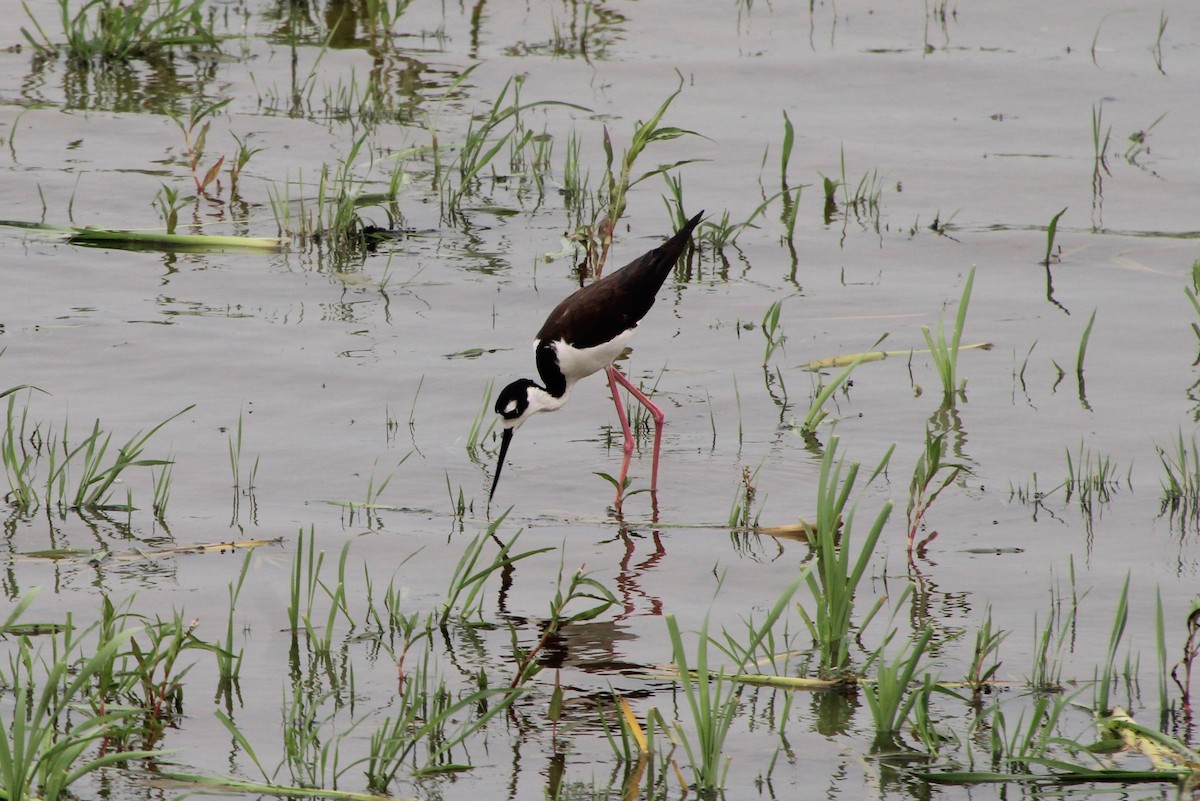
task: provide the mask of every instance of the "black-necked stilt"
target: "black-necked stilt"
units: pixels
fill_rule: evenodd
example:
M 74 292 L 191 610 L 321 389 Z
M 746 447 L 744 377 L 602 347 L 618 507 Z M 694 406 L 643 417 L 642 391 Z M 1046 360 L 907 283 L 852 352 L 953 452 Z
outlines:
M 621 356 L 639 323 L 655 302 L 656 294 L 684 250 L 704 212 L 690 219 L 668 242 L 565 298 L 549 315 L 534 341 L 536 365 L 544 386 L 524 377 L 511 383 L 500 394 L 494 408 L 504 424 L 501 447 L 489 501 L 494 494 L 514 431 L 534 414 L 556 410 L 564 405 L 576 381 L 605 369 L 624 435 L 624 460 L 618 483 L 618 501 L 626 478 L 634 443 L 617 385 L 625 386 L 653 417 L 655 426 L 651 489 L 655 491 L 664 414 L 612 364 Z

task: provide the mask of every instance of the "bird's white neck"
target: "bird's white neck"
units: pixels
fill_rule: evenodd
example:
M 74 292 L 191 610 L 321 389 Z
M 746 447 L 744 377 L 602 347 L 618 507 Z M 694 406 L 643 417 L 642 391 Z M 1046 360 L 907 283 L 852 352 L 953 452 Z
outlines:
M 565 390 L 561 396 L 556 396 L 539 386 L 532 386 L 527 390 L 528 406 L 522 418 L 527 419 L 531 416 L 538 413 L 555 411 L 562 407 L 568 399 L 575 382 L 568 380 Z

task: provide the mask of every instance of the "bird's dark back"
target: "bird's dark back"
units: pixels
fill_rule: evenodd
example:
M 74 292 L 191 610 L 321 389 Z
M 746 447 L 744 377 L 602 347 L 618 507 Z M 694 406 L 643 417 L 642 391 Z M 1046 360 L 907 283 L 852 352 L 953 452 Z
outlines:
M 610 273 L 594 283 L 580 289 L 559 304 L 551 313 L 536 337 L 544 346 L 561 339 L 578 348 L 589 348 L 611 340 L 638 324 L 653 305 L 658 291 L 689 242 L 692 232 L 701 220 L 702 212 L 690 220 L 670 239 L 659 247 L 644 254 L 620 269 Z

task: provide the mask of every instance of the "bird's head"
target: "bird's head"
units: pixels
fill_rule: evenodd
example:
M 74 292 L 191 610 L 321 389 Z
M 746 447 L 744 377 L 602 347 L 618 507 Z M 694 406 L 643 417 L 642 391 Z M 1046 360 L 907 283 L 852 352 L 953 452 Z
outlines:
M 538 411 L 534 402 L 534 393 L 538 391 L 544 392 L 536 383 L 529 379 L 523 378 L 511 383 L 504 388 L 499 395 L 495 404 L 495 412 L 499 415 L 507 437 L 508 432 L 520 427 L 530 416 Z
M 494 495 L 513 434 L 528 418 L 542 409 L 536 401 L 540 394 L 545 395 L 545 391 L 531 380 L 523 378 L 510 383 L 501 392 L 496 401 L 495 410 L 500 417 L 503 428 L 500 452 L 492 487 L 489 496 L 489 503 Z

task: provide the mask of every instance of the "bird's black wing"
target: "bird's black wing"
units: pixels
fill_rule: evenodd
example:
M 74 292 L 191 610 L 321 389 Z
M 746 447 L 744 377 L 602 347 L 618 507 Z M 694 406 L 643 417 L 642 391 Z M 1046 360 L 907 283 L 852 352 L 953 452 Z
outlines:
M 637 325 L 653 305 L 658 291 L 690 240 L 691 234 L 702 217 L 702 212 L 689 221 L 668 241 L 594 283 L 580 289 L 564 300 L 553 310 L 537 335 L 539 342 L 546 344 L 561 340 L 577 348 L 593 347 L 611 340 Z

